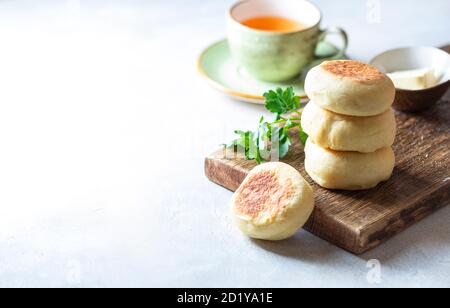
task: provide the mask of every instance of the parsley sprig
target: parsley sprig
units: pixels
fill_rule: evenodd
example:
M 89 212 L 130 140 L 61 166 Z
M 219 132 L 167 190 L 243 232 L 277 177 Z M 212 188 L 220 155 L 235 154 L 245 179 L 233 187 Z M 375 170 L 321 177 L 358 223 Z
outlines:
M 239 150 L 243 151 L 247 160 L 255 160 L 259 164 L 265 161 L 270 161 L 276 154 L 278 158 L 283 158 L 288 154 L 290 146 L 293 144 L 293 138 L 289 131 L 294 129 L 298 129 L 298 138 L 305 145 L 308 136 L 303 130 L 301 124 L 301 113 L 298 111 L 300 107 L 300 97 L 296 96 L 292 87 L 290 87 L 284 90 L 279 88 L 274 91 L 270 91 L 264 94 L 266 109 L 275 114 L 275 119 L 271 122 L 265 121 L 264 117 L 261 117 L 256 131 L 244 131 L 238 130 L 234 132 L 239 136 L 226 147 L 233 148 L 236 153 Z

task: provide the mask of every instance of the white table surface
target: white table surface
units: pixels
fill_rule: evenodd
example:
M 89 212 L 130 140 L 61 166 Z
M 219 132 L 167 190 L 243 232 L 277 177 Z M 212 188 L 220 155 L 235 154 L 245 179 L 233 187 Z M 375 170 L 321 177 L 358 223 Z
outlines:
M 354 256 L 304 231 L 286 242 L 258 244 L 242 236 L 231 223 L 228 208 L 231 193 L 209 182 L 203 174 L 203 157 L 221 143 L 229 140 L 235 128 L 252 128 L 264 109 L 228 100 L 208 87 L 196 72 L 196 57 L 208 44 L 225 36 L 224 13 L 233 1 L 176 0 L 92 1 L 84 0 L 54 1 L 9 0 L 0 3 L 0 286 L 91 287 L 129 286 L 186 287 L 313 287 L 346 286 L 351 287 L 450 286 L 450 207 L 443 209 L 371 252 L 361 256 Z M 316 0 L 325 13 L 324 25 L 339 25 L 347 29 L 351 38 L 350 57 L 367 61 L 379 52 L 394 47 L 412 45 L 443 45 L 450 42 L 450 2 L 446 0 L 411 1 L 334 1 Z M 378 259 L 381 263 L 381 284 L 368 283 L 367 260 Z M 381 20 L 367 19 L 368 6 L 381 4 Z

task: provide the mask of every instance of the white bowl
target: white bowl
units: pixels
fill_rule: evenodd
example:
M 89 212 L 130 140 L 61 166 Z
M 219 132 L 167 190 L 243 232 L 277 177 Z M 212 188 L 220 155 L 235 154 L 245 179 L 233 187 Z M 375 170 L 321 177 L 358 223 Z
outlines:
M 396 99 L 394 103 L 394 108 L 404 111 L 418 111 L 430 108 L 442 98 L 445 94 L 450 86 L 450 54 L 443 50 L 431 47 L 412 47 L 408 48 L 401 48 L 388 51 L 377 56 L 369 63 L 385 73 L 390 73 L 400 71 L 427 68 L 433 68 L 438 81 L 437 85 L 431 88 L 420 90 L 411 90 L 397 89 Z
M 450 54 L 441 49 L 430 47 L 410 47 L 408 48 L 401 48 L 388 51 L 379 55 L 372 60 L 370 64 L 376 67 L 385 73 L 391 73 L 396 71 L 400 71 L 427 68 L 433 68 L 439 84 L 444 83 L 450 80 Z

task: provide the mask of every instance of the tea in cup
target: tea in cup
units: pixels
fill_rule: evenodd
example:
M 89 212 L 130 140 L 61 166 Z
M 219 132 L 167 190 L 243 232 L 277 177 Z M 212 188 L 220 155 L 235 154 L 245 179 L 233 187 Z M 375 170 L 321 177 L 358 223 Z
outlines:
M 340 58 L 344 56 L 348 43 L 348 37 L 343 29 L 335 27 L 324 30 L 320 29 L 322 14 L 316 6 L 305 0 L 244 0 L 231 7 L 228 16 L 228 40 L 233 57 L 237 64 L 253 77 L 259 80 L 271 82 L 281 82 L 291 80 L 300 74 L 311 62 L 322 59 Z M 339 34 L 343 41 L 343 47 L 325 58 L 316 55 L 316 49 L 319 42 L 323 41 L 328 34 Z

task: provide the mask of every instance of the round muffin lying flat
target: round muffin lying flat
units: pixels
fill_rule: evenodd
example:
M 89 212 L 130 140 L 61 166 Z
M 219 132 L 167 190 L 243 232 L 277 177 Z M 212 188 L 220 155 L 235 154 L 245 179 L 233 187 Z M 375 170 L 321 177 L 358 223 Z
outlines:
M 328 189 L 353 190 L 362 190 L 376 187 L 381 182 L 386 181 L 391 177 L 395 163 L 395 156 L 393 151 L 389 146 L 368 154 L 364 154 L 355 152 L 340 152 L 322 148 L 312 142 L 310 137 L 306 143 L 305 150 L 306 157 L 305 162 L 305 169 L 312 179 L 321 186 Z
M 256 167 L 251 171 L 234 195 L 232 201 L 232 212 L 236 222 L 241 231 L 250 237 L 257 239 L 277 241 L 288 238 L 295 234 L 306 222 L 309 218 L 314 208 L 314 192 L 310 186 L 295 168 L 283 163 L 267 163 Z
M 391 79 L 372 66 L 360 62 L 348 60 L 340 60 L 336 61 L 327 61 L 312 69 L 308 74 L 305 83 L 305 90 L 308 97 L 321 107 L 339 114 L 355 116 L 373 116 L 381 114 L 387 111 L 393 103 L 395 98 L 395 87 Z
M 341 115 L 319 107 L 314 102 L 310 102 L 303 110 L 301 123 L 304 130 L 314 142 L 316 144 L 322 147 L 338 151 L 352 151 L 364 153 L 371 153 L 384 147 L 390 147 L 394 143 L 396 132 L 396 122 L 394 112 L 390 109 L 382 114 L 377 116 L 367 117 L 358 117 Z

